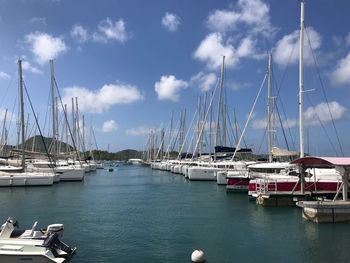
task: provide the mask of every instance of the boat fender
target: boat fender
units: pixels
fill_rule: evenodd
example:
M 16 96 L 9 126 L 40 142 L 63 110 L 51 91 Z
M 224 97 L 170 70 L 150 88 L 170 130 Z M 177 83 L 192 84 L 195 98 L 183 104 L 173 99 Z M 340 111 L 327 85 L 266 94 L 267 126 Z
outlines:
M 191 257 L 191 261 L 195 263 L 201 263 L 205 262 L 204 256 L 204 252 L 200 249 L 196 250 L 195 249 L 192 253 Z

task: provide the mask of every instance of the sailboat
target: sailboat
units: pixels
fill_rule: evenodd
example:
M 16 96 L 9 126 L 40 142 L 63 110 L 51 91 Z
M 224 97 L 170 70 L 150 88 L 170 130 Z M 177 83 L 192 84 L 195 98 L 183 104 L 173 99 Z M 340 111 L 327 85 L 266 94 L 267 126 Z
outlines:
M 24 144 L 25 140 L 25 133 L 24 110 L 23 86 L 22 67 L 22 61 L 18 59 L 19 75 L 20 97 L 20 109 L 21 114 L 20 118 L 21 126 L 21 159 L 20 163 L 21 167 L 21 172 L 15 171 L 15 172 L 10 169 L 6 172 L 0 170 L 0 186 L 37 186 L 52 185 L 54 179 L 55 173 L 51 170 L 43 173 L 39 172 L 32 172 L 26 171 L 25 154 Z
M 284 198 L 290 198 L 293 202 L 300 198 L 304 198 L 305 195 L 335 195 L 342 181 L 341 177 L 337 171 L 333 168 L 325 169 L 314 168 L 299 172 L 294 164 L 288 164 L 283 168 L 279 169 L 278 173 L 274 173 L 249 181 L 249 194 L 250 194 L 258 198 L 258 202 L 264 203 L 265 200 L 273 196 L 277 198 L 281 196 Z M 300 152 L 300 158 L 304 157 L 303 104 L 303 58 L 304 36 L 304 1 L 301 0 L 300 38 L 299 71 L 299 130 Z M 271 171 L 270 167 L 266 168 Z M 261 172 L 264 169 L 260 169 Z
M 51 78 L 51 84 L 52 122 L 53 127 L 52 128 L 52 160 L 34 160 L 29 164 L 27 169 L 31 171 L 46 172 L 53 170 L 55 171 L 55 182 L 64 181 L 82 181 L 84 177 L 85 172 L 83 168 L 75 165 L 69 165 L 67 161 L 57 159 L 58 150 L 57 143 L 57 122 L 56 124 L 57 116 L 55 92 L 55 84 L 54 69 L 53 60 L 50 60 Z M 63 113 L 66 114 L 66 112 Z
M 193 165 L 187 168 L 187 172 L 189 180 L 196 180 L 217 181 L 217 175 L 222 171 L 230 170 L 235 169 L 235 162 L 232 160 L 226 160 L 228 156 L 227 153 L 235 149 L 230 147 L 225 146 L 226 144 L 226 121 L 224 117 L 226 113 L 222 104 L 222 98 L 224 94 L 224 83 L 225 61 L 225 56 L 223 56 L 220 78 L 220 91 L 219 96 L 217 117 L 216 124 L 216 142 L 214 158 L 213 159 L 211 153 L 207 155 L 203 155 L 199 157 L 197 162 Z M 199 129 L 198 138 L 196 144 L 195 151 L 201 148 L 203 138 L 203 134 L 209 111 L 212 113 L 212 105 L 214 94 L 210 97 L 210 103 L 208 109 L 203 108 L 203 120 L 200 120 L 200 113 L 198 114 L 199 118 Z M 224 134 L 223 145 L 221 139 L 221 132 L 220 117 L 222 118 Z M 211 116 L 210 118 L 209 126 L 211 130 Z M 211 148 L 209 146 L 209 152 L 211 152 Z M 210 146 L 211 146 L 211 136 L 210 138 Z M 200 150 L 197 151 L 200 153 Z

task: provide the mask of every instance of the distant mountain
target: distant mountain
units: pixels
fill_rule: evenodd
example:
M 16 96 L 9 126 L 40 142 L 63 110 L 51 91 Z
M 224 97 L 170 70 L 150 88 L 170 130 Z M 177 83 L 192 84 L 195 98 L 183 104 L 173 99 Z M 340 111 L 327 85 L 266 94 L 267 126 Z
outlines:
M 132 158 L 142 158 L 143 152 L 131 149 L 126 149 L 121 151 L 113 153 L 105 151 L 97 150 L 92 150 L 93 157 L 98 160 L 118 160 L 125 161 Z M 52 138 L 48 137 L 43 137 L 36 135 L 26 140 L 25 145 L 25 151 L 31 151 L 43 153 L 50 152 L 52 148 Z M 72 151 L 75 149 L 70 145 L 60 141 L 57 142 L 60 152 Z M 87 151 L 81 155 L 83 159 L 84 158 L 88 159 L 91 154 Z M 18 148 L 21 149 L 21 145 L 19 145 Z M 9 149 L 13 149 L 12 145 Z M 34 142 L 34 147 L 32 146 Z M 45 148 L 46 145 L 46 150 Z
M 52 138 L 48 137 L 42 137 L 39 135 L 37 135 L 30 138 L 25 141 L 25 150 L 37 152 L 46 153 L 47 150 L 49 153 L 52 147 Z M 58 147 L 61 152 L 70 151 L 74 148 L 70 145 L 60 141 L 57 142 Z M 33 144 L 34 142 L 34 146 L 33 148 Z M 18 146 L 21 147 L 21 145 Z M 46 145 L 46 150 L 45 148 Z
M 125 161 L 132 158 L 142 158 L 143 152 L 131 149 L 128 149 L 113 153 L 111 153 L 106 151 L 94 150 L 93 151 L 93 155 L 95 159 L 104 160 L 116 160 Z

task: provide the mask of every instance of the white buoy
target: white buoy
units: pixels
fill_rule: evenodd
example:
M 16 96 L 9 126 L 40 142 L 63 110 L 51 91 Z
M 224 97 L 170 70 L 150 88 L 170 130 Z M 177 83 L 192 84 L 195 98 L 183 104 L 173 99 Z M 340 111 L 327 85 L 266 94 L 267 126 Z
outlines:
M 198 249 L 198 250 L 193 251 L 191 257 L 191 261 L 196 263 L 200 263 L 205 262 L 204 256 L 204 252 L 202 250 Z

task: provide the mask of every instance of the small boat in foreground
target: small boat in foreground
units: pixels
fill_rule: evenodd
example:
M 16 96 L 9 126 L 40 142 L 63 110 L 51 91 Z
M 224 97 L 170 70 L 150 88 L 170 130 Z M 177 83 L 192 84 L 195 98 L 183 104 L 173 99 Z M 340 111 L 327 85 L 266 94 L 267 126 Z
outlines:
M 13 263 L 27 261 L 39 263 L 61 263 L 66 262 L 76 253 L 76 248 L 68 246 L 60 240 L 64 230 L 63 224 L 53 224 L 48 226 L 46 230 L 36 230 L 37 221 L 30 230 L 20 230 L 16 228 L 17 222 L 10 217 L 1 227 L 0 238 L 0 262 Z

